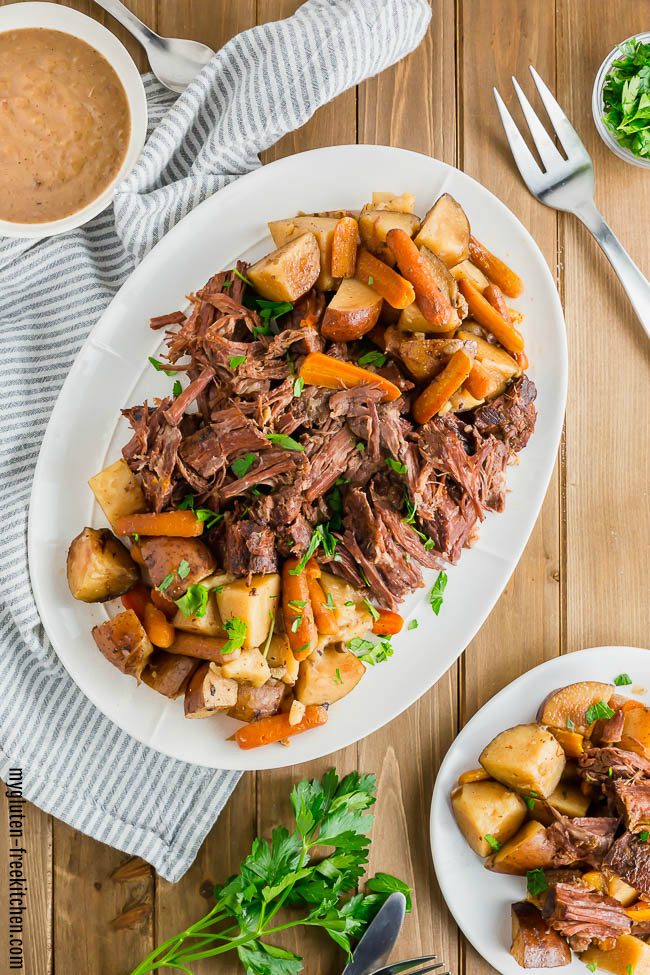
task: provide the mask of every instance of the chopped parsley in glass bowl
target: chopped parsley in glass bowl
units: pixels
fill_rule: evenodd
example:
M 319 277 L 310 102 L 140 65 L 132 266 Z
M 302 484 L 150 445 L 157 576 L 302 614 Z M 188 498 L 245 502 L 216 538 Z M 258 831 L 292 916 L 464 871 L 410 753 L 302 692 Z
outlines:
M 595 80 L 592 101 L 592 110 L 597 130 L 608 147 L 620 158 L 637 166 L 650 168 L 650 31 L 633 36 L 620 44 L 603 60 Z

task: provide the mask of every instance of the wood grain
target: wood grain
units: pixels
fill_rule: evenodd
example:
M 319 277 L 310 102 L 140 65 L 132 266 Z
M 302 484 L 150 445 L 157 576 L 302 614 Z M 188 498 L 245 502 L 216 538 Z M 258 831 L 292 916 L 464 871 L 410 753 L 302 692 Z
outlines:
M 377 772 L 380 784 L 370 870 L 391 870 L 415 885 L 415 909 L 405 924 L 398 955 L 438 951 L 453 974 L 474 975 L 490 969 L 461 939 L 442 902 L 431 864 L 428 837 L 429 801 L 438 765 L 458 729 L 487 698 L 513 678 L 555 654 L 602 643 L 645 644 L 648 631 L 648 416 L 648 345 L 609 266 L 586 231 L 572 218 L 558 215 L 536 203 L 523 187 L 502 133 L 490 89 L 495 83 L 515 113 L 510 75 L 515 73 L 531 95 L 526 66 L 533 63 L 557 93 L 593 156 L 597 175 L 597 202 L 644 273 L 650 274 L 647 232 L 650 216 L 650 192 L 646 173 L 617 160 L 601 143 L 590 116 L 591 84 L 599 63 L 615 43 L 650 24 L 650 0 L 620 5 L 587 0 L 432 0 L 432 23 L 425 42 L 406 60 L 319 110 L 307 125 L 264 154 L 264 162 L 317 146 L 355 142 L 401 145 L 458 165 L 502 198 L 535 237 L 556 277 L 568 320 L 570 385 L 564 446 L 542 512 L 522 559 L 491 616 L 457 665 L 405 714 L 363 742 L 311 765 L 244 777 L 185 877 L 176 885 L 145 879 L 131 885 L 115 885 L 109 876 L 126 858 L 28 806 L 30 910 L 26 925 L 27 972 L 37 975 L 74 972 L 127 974 L 151 947 L 207 910 L 212 886 L 235 870 L 255 834 L 268 837 L 273 826 L 289 817 L 288 797 L 293 782 L 332 767 Z M 193 37 L 218 48 L 237 30 L 292 14 L 300 0 L 127 0 L 136 14 L 164 35 Z M 284 942 L 304 955 L 309 975 L 340 972 L 341 953 L 318 934 Z M 138 43 L 90 0 L 65 0 L 115 30 L 143 71 L 147 61 Z M 138 898 L 152 905 L 152 914 L 135 930 L 116 932 L 109 922 Z M 197 966 L 197 975 L 238 971 L 231 957 Z M 6 810 L 0 807 L 0 836 L 6 833 Z M 6 908 L 6 890 L 0 881 L 0 912 Z M 395 186 L 372 188 L 404 190 L 396 174 Z M 7 868 L 0 854 L 0 877 Z M 1 931 L 0 958 L 6 954 Z

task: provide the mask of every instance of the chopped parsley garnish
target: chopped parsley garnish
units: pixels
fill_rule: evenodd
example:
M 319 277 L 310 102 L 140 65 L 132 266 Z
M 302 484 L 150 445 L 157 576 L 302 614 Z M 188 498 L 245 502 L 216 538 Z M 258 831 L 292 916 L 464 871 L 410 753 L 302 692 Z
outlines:
M 229 363 L 231 370 L 235 371 L 245 362 L 247 357 L 244 355 L 240 355 L 238 356 L 231 356 L 229 359 Z
M 333 679 L 334 683 L 342 685 L 343 684 L 343 680 L 340 673 L 340 668 L 336 668 L 336 675 Z
M 650 837 L 650 832 L 648 831 L 644 831 L 639 834 L 639 837 L 643 842 L 647 842 Z
M 406 474 L 407 468 L 405 464 L 396 460 L 389 456 L 386 460 L 386 464 L 396 473 L 401 475 Z
M 158 587 L 160 592 L 164 592 L 171 585 L 174 580 L 174 573 L 167 574 Z
M 650 158 L 650 43 L 644 43 L 634 38 L 619 46 L 620 56 L 613 61 L 606 77 L 603 89 L 603 120 L 619 144 L 641 158 Z
M 595 962 L 589 962 L 591 963 L 586 963 L 586 968 L 593 973 L 596 972 L 597 968 L 597 963 Z
M 614 678 L 614 684 L 617 686 L 626 686 L 632 684 L 632 680 L 627 673 L 622 673 Z
M 438 616 L 443 602 L 443 596 L 448 580 L 447 574 L 442 570 L 438 575 L 429 595 L 429 601 L 432 609 L 435 615 Z
M 199 508 L 201 509 L 196 509 L 195 514 L 197 518 L 200 522 L 205 522 L 205 527 L 208 529 L 225 516 L 221 513 L 217 513 L 208 508 Z
M 567 717 L 567 728 L 568 730 L 573 731 L 575 727 L 573 720 L 569 717 Z
M 251 281 L 242 274 L 236 268 L 232 268 L 232 272 L 251 288 L 255 288 Z
M 353 652 L 365 663 L 372 666 L 385 661 L 393 655 L 394 649 L 391 644 L 390 638 L 386 638 L 376 643 L 369 640 L 357 637 L 350 640 L 346 645 Z
M 548 883 L 543 869 L 536 868 L 528 871 L 526 875 L 527 879 L 527 891 L 533 897 L 548 890 Z
M 331 591 L 328 591 L 327 594 L 326 605 L 327 605 L 329 609 L 334 610 L 335 608 L 333 601 L 332 595 Z
M 289 600 L 288 603 L 289 606 L 295 609 L 303 609 L 306 605 L 306 600 Z
M 296 633 L 303 621 L 304 615 L 301 614 L 295 617 L 291 625 L 291 632 Z
M 344 606 L 349 607 L 350 607 L 355 605 L 354 601 L 350 600 L 346 601 L 345 600 Z
M 306 448 L 291 437 L 283 434 L 273 433 L 266 434 L 268 440 L 274 445 L 287 450 L 304 452 Z
M 150 356 L 148 360 L 154 368 L 158 371 L 163 371 L 167 376 L 171 377 L 175 377 L 177 374 L 177 370 L 170 370 L 166 368 L 165 364 L 154 358 Z
M 365 443 L 364 443 L 360 441 L 356 443 L 356 449 L 360 451 L 365 451 L 366 447 Z
M 175 398 L 179 396 L 182 392 L 182 386 L 179 380 L 175 380 L 172 390 Z
M 373 285 L 374 283 L 374 277 L 370 275 L 368 278 L 368 285 Z
M 586 713 L 586 720 L 589 725 L 600 719 L 607 719 L 612 718 L 615 712 L 609 707 L 603 699 L 590 706 Z
M 183 499 L 177 506 L 177 510 L 194 510 L 195 496 L 193 493 L 188 493 Z
M 490 833 L 484 834 L 484 838 L 489 845 L 494 851 L 498 851 L 501 847 L 501 843 Z
M 188 617 L 196 617 L 200 618 L 205 617 L 209 594 L 209 590 L 204 586 L 200 584 L 195 584 L 190 586 L 186 592 L 182 597 L 175 601 L 176 606 L 180 609 L 183 614 Z
M 530 796 L 526 796 L 524 797 L 523 797 L 525 802 L 529 809 L 529 810 L 533 811 L 535 806 L 535 800 Z
M 133 533 L 132 536 L 133 540 L 136 542 L 140 541 L 139 540 L 139 533 Z
M 371 350 L 363 355 L 358 360 L 358 365 L 360 366 L 373 365 L 380 368 L 386 363 L 387 359 L 386 355 L 379 351 L 375 350 Z
M 417 619 L 413 619 L 408 623 L 407 628 L 409 630 L 417 629 L 419 624 Z
M 269 609 L 269 613 L 270 623 L 269 631 L 262 652 L 263 657 L 267 657 L 274 631 L 275 623 L 275 615 L 273 611 Z
M 629 964 L 625 967 L 626 975 L 633 975 L 634 971 L 634 966 L 631 964 Z
M 238 478 L 243 478 L 257 459 L 257 454 L 251 452 L 234 460 L 230 466 L 234 474 Z
M 301 395 L 304 388 L 304 379 L 299 376 L 294 380 L 293 387 L 293 398 L 299 398 Z
M 370 589 L 370 583 L 366 574 L 362 566 L 358 562 L 357 564 L 358 570 L 366 586 Z
M 402 519 L 403 523 L 412 524 L 414 523 L 417 509 L 417 498 L 415 504 L 412 504 L 409 498 L 408 493 L 406 487 L 404 487 L 405 503 L 407 511 L 407 517 Z
M 293 310 L 293 304 L 289 302 L 277 302 L 265 299 L 256 298 L 255 300 L 260 310 L 259 315 L 264 319 L 275 319 Z
M 374 651 L 376 644 L 372 641 L 358 637 L 353 638 L 346 644 L 348 648 L 358 655 L 362 653 L 368 653 Z
M 303 652 L 311 647 L 311 642 L 310 642 L 298 648 L 293 651 L 294 655 L 296 655 Z
M 233 617 L 223 621 L 223 625 L 228 635 L 228 639 L 221 651 L 222 654 L 229 654 L 242 647 L 247 631 L 247 623 L 238 617 Z
M 380 619 L 380 615 L 376 608 L 370 603 L 368 599 L 364 598 L 363 601 L 368 609 L 374 621 Z
M 187 560 L 183 559 L 179 564 L 177 571 L 178 575 L 180 579 L 185 579 L 189 575 L 190 571 L 190 565 Z
M 301 574 L 309 560 L 321 545 L 328 557 L 336 559 L 335 553 L 336 539 L 332 536 L 327 523 L 323 523 L 316 526 L 312 534 L 308 548 L 300 560 L 295 569 L 289 569 L 290 574 L 296 575 Z

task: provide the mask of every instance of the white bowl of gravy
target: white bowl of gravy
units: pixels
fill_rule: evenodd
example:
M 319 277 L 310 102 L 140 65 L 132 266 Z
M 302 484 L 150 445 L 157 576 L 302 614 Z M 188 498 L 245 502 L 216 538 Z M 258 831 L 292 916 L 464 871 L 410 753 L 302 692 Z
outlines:
M 147 123 L 147 108 L 142 80 L 132 59 L 117 37 L 96 21 L 71 8 L 48 2 L 24 2 L 0 7 L 0 236 L 42 238 L 70 231 L 87 222 L 111 204 L 115 186 L 132 169 L 144 145 Z

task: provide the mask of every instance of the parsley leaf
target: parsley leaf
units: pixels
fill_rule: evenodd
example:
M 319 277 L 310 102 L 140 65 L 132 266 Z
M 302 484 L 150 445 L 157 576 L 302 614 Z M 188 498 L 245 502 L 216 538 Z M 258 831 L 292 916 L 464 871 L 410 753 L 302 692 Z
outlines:
M 232 272 L 251 288 L 254 288 L 254 286 L 250 280 L 242 274 L 236 268 L 232 268 Z
M 494 851 L 498 851 L 501 847 L 501 843 L 490 833 L 484 834 L 484 838 L 489 845 Z
M 205 527 L 208 529 L 224 517 L 223 513 L 217 513 L 208 508 L 195 509 L 196 518 L 201 522 L 206 522 Z
M 243 478 L 248 471 L 257 459 L 258 454 L 252 453 L 248 453 L 240 457 L 235 459 L 230 466 L 232 471 L 237 478 Z
M 175 398 L 179 396 L 182 392 L 182 386 L 179 380 L 176 380 L 173 385 L 172 391 Z
M 266 435 L 268 440 L 274 445 L 290 451 L 298 451 L 302 452 L 306 449 L 291 437 L 283 434 L 270 433 Z
M 340 668 L 336 667 L 336 675 L 333 679 L 334 683 L 342 685 L 343 684 L 343 680 L 340 673 Z
M 627 673 L 622 673 L 614 678 L 614 684 L 617 686 L 624 686 L 632 684 L 632 680 Z
M 174 580 L 174 573 L 167 574 L 158 587 L 160 592 L 164 592 L 171 584 Z
M 586 968 L 593 973 L 596 972 L 597 968 L 597 963 L 595 962 L 589 962 L 591 963 L 586 963 Z
M 526 875 L 527 879 L 527 889 L 529 894 L 533 897 L 547 890 L 548 890 L 548 883 L 543 869 L 536 868 L 528 871 Z
M 166 365 L 153 357 L 149 356 L 148 360 L 154 368 L 158 371 L 163 371 L 167 376 L 172 377 L 177 376 L 177 370 L 170 370 L 166 368 Z
M 407 628 L 408 630 L 412 630 L 418 628 L 418 619 L 414 619 L 408 622 Z
M 235 371 L 245 362 L 247 357 L 244 355 L 240 355 L 238 356 L 231 356 L 229 359 L 229 363 L 231 370 Z
M 573 731 L 575 727 L 573 720 L 569 717 L 567 717 L 567 728 L 568 730 Z
M 242 647 L 246 636 L 247 628 L 247 623 L 238 617 L 233 617 L 223 621 L 223 625 L 228 635 L 228 639 L 221 651 L 222 654 L 229 654 Z
M 650 832 L 648 831 L 644 831 L 639 834 L 639 837 L 643 842 L 647 842 L 650 837 Z
M 448 580 L 447 574 L 442 570 L 438 575 L 429 595 L 429 601 L 432 609 L 435 615 L 438 616 L 443 602 L 443 596 Z
M 190 571 L 190 565 L 188 561 L 184 559 L 182 559 L 178 567 L 177 572 L 180 579 L 185 579 L 189 575 Z
M 299 398 L 301 395 L 304 388 L 304 379 L 299 376 L 295 380 L 293 386 L 293 398 Z
M 183 614 L 188 617 L 196 617 L 200 618 L 205 617 L 209 594 L 209 590 L 204 586 L 200 584 L 195 584 L 190 586 L 184 595 L 175 601 L 176 606 L 180 609 Z
M 380 619 L 380 614 L 376 608 L 370 603 L 368 599 L 363 598 L 363 602 L 364 602 L 374 621 Z
M 177 510 L 194 510 L 195 494 L 189 492 L 177 506 Z
M 387 359 L 385 354 L 377 350 L 372 350 L 362 355 L 358 360 L 358 365 L 360 366 L 373 365 L 380 368 L 386 363 Z
M 386 460 L 386 464 L 396 473 L 401 475 L 406 474 L 407 468 L 405 464 L 396 460 L 389 456 Z
M 600 719 L 608 719 L 614 716 L 614 710 L 609 707 L 604 700 L 601 700 L 589 707 L 586 713 L 586 720 L 589 725 Z
M 295 569 L 289 569 L 290 574 L 297 575 L 301 574 L 309 560 L 320 546 L 321 544 L 327 556 L 336 560 L 335 550 L 337 542 L 329 530 L 329 523 L 323 523 L 316 526 L 312 534 L 308 547 Z

